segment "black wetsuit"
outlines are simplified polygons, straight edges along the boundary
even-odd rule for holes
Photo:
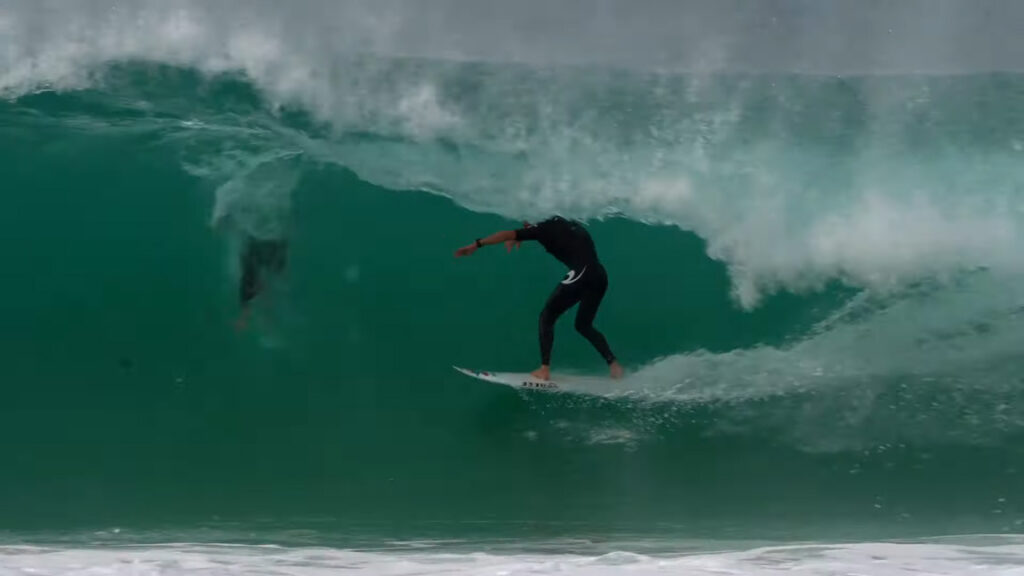
[[[545,250],[568,267],[570,271],[550,296],[540,316],[540,342],[542,365],[549,366],[554,334],[554,324],[561,315],[576,303],[580,304],[575,321],[575,329],[589,341],[610,365],[615,359],[604,336],[592,324],[607,289],[608,281],[606,272],[599,260],[593,240],[582,224],[559,217],[555,217],[515,231],[518,241],[535,240],[541,243]]]
[[[239,288],[239,296],[241,304],[245,306],[265,287],[267,280],[266,275],[272,273],[279,273],[284,270],[287,262],[287,240],[260,240],[250,237],[247,241],[245,249],[241,259],[242,267],[242,276]]]

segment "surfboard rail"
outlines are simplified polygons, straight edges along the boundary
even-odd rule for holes
[[[468,369],[452,365],[455,370],[470,377],[489,382],[509,386],[514,388],[538,390],[555,391],[562,389],[554,378],[550,380],[541,380],[534,377],[529,373],[495,372]]]

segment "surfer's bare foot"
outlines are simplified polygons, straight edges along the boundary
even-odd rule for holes
[[[550,370],[549,366],[541,366],[540,368],[532,372],[531,371],[531,376],[541,380],[550,380]]]
[[[613,379],[621,379],[623,375],[624,371],[622,366],[616,361],[615,361],[610,364],[610,374]]]

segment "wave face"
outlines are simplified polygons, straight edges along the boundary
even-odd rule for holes
[[[922,535],[1020,530],[1022,489],[1024,285],[1020,260],[1024,77],[1010,71],[958,74],[799,74],[767,65],[735,66],[743,50],[669,69],[612,41],[589,51],[531,51],[521,36],[495,36],[488,51],[415,36],[407,23],[422,17],[431,30],[451,25],[441,16],[347,4],[267,19],[276,5],[255,2],[250,12],[219,11],[188,2],[113,6],[15,2],[0,9],[0,165],[4,204],[0,224],[6,250],[0,304],[4,341],[0,507],[5,527],[63,527],[114,522],[135,525],[230,521],[450,522],[472,532],[529,521],[565,526],[670,526],[689,535]],[[520,371],[536,364],[536,315],[562,271],[535,246],[509,257],[496,250],[456,262],[452,249],[488,232],[556,212],[587,221],[612,280],[598,323],[634,375],[596,398],[517,393],[472,382],[451,371],[451,364]],[[259,301],[250,331],[234,333],[241,235],[289,239],[288,271]],[[563,322],[556,341],[556,370],[600,371],[600,359]],[[324,21],[361,33],[326,35]]]

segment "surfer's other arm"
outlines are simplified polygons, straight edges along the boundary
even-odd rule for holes
[[[517,236],[516,231],[510,230],[504,230],[476,240],[472,243],[456,250],[455,257],[462,257],[471,255],[479,248],[484,246],[502,243],[506,243],[507,248],[510,252],[513,247],[518,246]]]

